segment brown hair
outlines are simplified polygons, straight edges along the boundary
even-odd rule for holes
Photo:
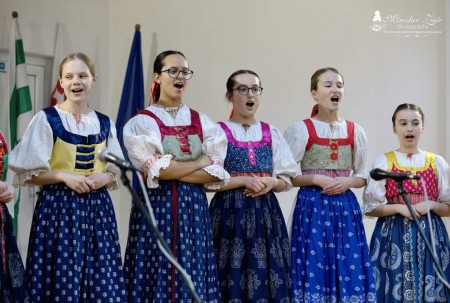
[[[417,111],[421,116],[422,124],[424,124],[424,114],[421,108],[418,106],[414,104],[406,103],[402,103],[404,104],[400,104],[395,110],[392,117],[392,121],[394,128],[395,126],[395,122],[397,113],[402,110],[408,110]]]
[[[244,74],[249,74],[253,75],[258,79],[259,83],[260,87],[261,86],[261,82],[260,78],[254,71],[248,70],[240,70],[236,71],[230,75],[226,83],[227,92],[230,93],[234,92],[233,91],[233,87],[235,84],[236,83],[234,79],[237,75]]]
[[[312,92],[312,91],[317,89],[318,80],[320,76],[321,75],[326,72],[329,71],[331,71],[341,76],[341,77],[344,82],[344,79],[342,75],[336,68],[330,67],[325,67],[327,68],[322,68],[316,71],[311,77],[310,91]]]
[[[249,70],[248,70],[242,69],[244,70],[240,70],[236,71],[230,75],[226,83],[227,92],[226,95],[227,101],[228,99],[228,95],[233,93],[233,86],[234,86],[236,82],[234,79],[237,75],[245,74],[249,74],[253,75],[258,79],[259,83],[260,87],[261,86],[261,82],[260,78],[256,72]],[[232,110],[229,117],[230,119],[232,117],[234,113],[234,109],[232,109]]]

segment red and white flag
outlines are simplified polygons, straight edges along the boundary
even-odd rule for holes
[[[62,40],[63,38],[61,26],[58,22],[57,27],[57,32],[55,44],[53,64],[51,83],[51,90],[52,92],[50,98],[50,105],[53,106],[59,103],[62,103],[65,99],[64,91],[60,84],[59,79],[59,66],[64,57],[63,48],[63,44]]]

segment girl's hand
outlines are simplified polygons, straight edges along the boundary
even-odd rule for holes
[[[435,205],[435,202],[431,201],[424,201],[411,206],[419,215],[418,217],[425,215],[428,213],[428,210],[432,211]]]
[[[249,181],[247,185],[246,183],[246,188],[244,191],[245,196],[255,197],[263,195],[267,193],[277,186],[278,182],[278,179],[273,177],[255,177],[250,179],[250,183]]]
[[[247,192],[258,192],[265,188],[266,185],[262,182],[261,178],[255,177],[248,177],[247,181],[245,183],[245,189],[244,193]]]
[[[334,178],[323,175],[314,175],[313,177],[313,181],[314,185],[321,187],[323,189],[325,188],[334,181]]]
[[[5,182],[0,181],[0,202],[3,203],[7,203],[11,201],[12,201],[14,194],[14,187],[9,184]]]
[[[87,177],[86,178],[86,182],[91,190],[96,190],[105,186],[111,182],[111,178],[110,174],[106,173],[96,173],[98,174],[93,174]]]
[[[76,192],[80,194],[81,193],[86,193],[90,192],[91,189],[88,183],[88,181],[86,177],[81,175],[76,174],[67,172],[61,172],[61,176],[60,177],[63,182],[70,188]]]
[[[407,206],[407,205],[398,204],[398,213],[404,217],[409,220],[414,220],[413,216],[412,215]],[[415,214],[419,219],[421,216],[413,207]]]
[[[332,178],[332,181],[322,188],[322,192],[325,194],[332,195],[340,194],[344,192],[350,188],[351,186],[350,182],[350,178],[344,177],[335,177],[337,178]]]

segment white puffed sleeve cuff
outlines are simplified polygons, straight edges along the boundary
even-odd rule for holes
[[[20,172],[15,173],[14,176],[13,181],[13,185],[14,187],[25,186],[29,186],[31,187],[35,185],[25,183],[34,177],[39,175],[40,173],[49,171],[48,170],[43,168],[41,169],[36,169]]]
[[[385,203],[373,202],[364,202],[361,209],[363,214],[370,212],[382,204],[384,204]]]
[[[155,188],[159,186],[158,179],[160,174],[160,170],[168,167],[173,156],[169,154],[164,155],[160,155],[157,148],[158,144],[156,136],[146,136],[141,135],[137,136],[124,137],[124,141],[128,151],[128,155],[133,165],[147,175],[147,184],[148,188]]]
[[[359,173],[355,172],[352,176],[353,177],[358,177],[363,179],[368,180],[368,174],[364,173]]]
[[[147,187],[150,188],[155,188],[159,186],[158,178],[160,174],[160,170],[169,167],[171,159],[173,158],[173,156],[169,154],[159,157],[155,156],[149,157],[144,161],[142,169],[146,174],[147,176]]]
[[[204,186],[206,189],[215,190],[219,189],[223,187],[229,182],[230,178],[230,176],[228,172],[224,169],[222,165],[218,164],[212,164],[202,169],[205,171],[209,174],[220,179],[221,181],[210,183],[205,184]]]
[[[221,180],[217,182],[203,184],[206,189],[215,190],[222,188],[230,181],[230,174],[222,167],[226,156],[227,146],[227,140],[226,135],[218,125],[207,116],[201,113],[201,121],[204,138],[202,146],[202,152],[210,158],[212,164],[202,169],[209,174]]]

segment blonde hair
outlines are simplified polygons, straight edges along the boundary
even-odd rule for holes
[[[97,77],[96,71],[94,65],[92,61],[86,54],[79,52],[75,53],[73,53],[68,55],[64,58],[60,64],[58,74],[60,79],[61,77],[62,79],[62,74],[64,66],[67,62],[72,61],[78,59],[84,62],[88,67],[93,77]]]

